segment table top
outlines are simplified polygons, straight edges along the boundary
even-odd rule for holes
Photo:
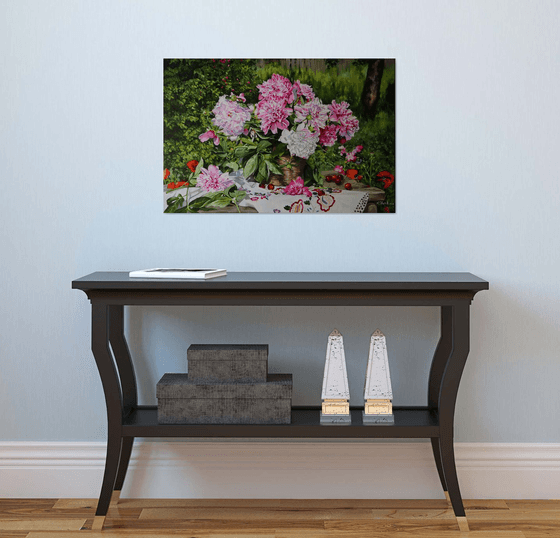
[[[204,280],[195,280],[148,278],[144,279],[130,278],[127,272],[96,272],[72,281],[72,288],[83,290],[247,290],[345,290],[368,291],[412,290],[419,291],[457,291],[464,290],[477,291],[489,289],[488,282],[470,273],[458,272],[336,272],[230,272],[227,276]]]

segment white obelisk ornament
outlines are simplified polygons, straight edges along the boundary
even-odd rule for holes
[[[363,423],[367,424],[394,423],[394,417],[392,409],[392,402],[393,396],[389,368],[386,339],[383,333],[377,328],[372,335],[370,341],[369,355],[366,376],[364,397],[365,401],[365,408],[363,414]]]
[[[348,380],[344,350],[343,338],[340,332],[335,328],[329,336],[327,348],[322,391],[322,408],[320,420],[321,424],[350,424],[351,420],[349,406],[349,396]]]

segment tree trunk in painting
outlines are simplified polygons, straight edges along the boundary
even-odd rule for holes
[[[364,115],[372,120],[375,116],[380,96],[380,89],[384,66],[385,59],[370,59],[368,62],[368,68],[361,100],[362,102]]]

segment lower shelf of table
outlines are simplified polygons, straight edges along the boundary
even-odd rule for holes
[[[394,424],[363,425],[362,420],[362,408],[351,408],[352,423],[348,425],[320,425],[320,407],[293,407],[291,424],[279,425],[231,425],[159,424],[157,420],[157,406],[138,406],[123,420],[123,435],[129,437],[195,437],[250,438],[254,437],[269,438],[426,438],[439,437],[439,425],[437,411],[422,407],[394,407]]]

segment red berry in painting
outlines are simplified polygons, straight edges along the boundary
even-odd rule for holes
[[[352,190],[352,185],[350,183],[346,183],[344,186],[345,189],[348,190]]]
[[[274,185],[272,184],[268,184],[268,189],[270,190],[274,190]]]
[[[264,189],[266,188],[266,184],[262,183],[258,186],[263,189]]]
[[[336,184],[339,185],[342,183],[342,178],[339,176],[337,176],[334,181],[335,181]]]

